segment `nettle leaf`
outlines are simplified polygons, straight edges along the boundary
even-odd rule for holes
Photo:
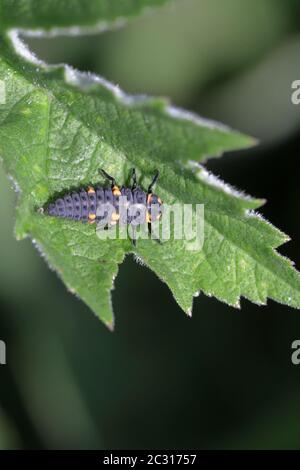
[[[254,144],[253,139],[225,127],[170,106],[165,100],[125,95],[121,90],[97,76],[80,73],[66,66],[49,67],[33,58],[14,32],[2,38],[0,44],[0,80],[5,83],[6,103],[0,105],[0,153],[8,174],[13,178],[19,191],[16,226],[16,236],[20,239],[30,236],[71,291],[80,296],[108,326],[112,327],[111,289],[120,264],[127,253],[133,252],[169,286],[177,302],[187,314],[191,315],[193,297],[203,292],[238,308],[241,295],[258,304],[265,304],[268,297],[294,307],[300,307],[300,277],[290,262],[274,250],[289,239],[254,212],[264,201],[251,198],[235,191],[207,172],[200,164],[210,157],[222,155],[225,151],[248,147]],[[97,169],[103,168],[115,177],[120,184],[128,183],[128,176],[132,166],[137,169],[142,187],[147,187],[157,167],[161,174],[156,191],[166,203],[205,204],[204,246],[200,251],[189,251],[184,241],[171,239],[159,246],[154,240],[139,240],[136,248],[127,240],[99,240],[94,227],[71,221],[51,218],[38,211],[54,194],[77,187],[101,182]],[[139,2],[144,5],[158,2]],[[31,5],[36,2],[19,2]]]

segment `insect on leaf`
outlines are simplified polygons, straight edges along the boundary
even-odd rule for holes
[[[2,35],[0,39],[0,79],[5,86],[5,103],[0,105],[0,153],[6,170],[19,189],[15,235],[20,239],[28,236],[32,238],[69,289],[83,299],[107,326],[113,327],[111,296],[114,279],[126,254],[133,252],[169,286],[177,302],[187,314],[191,314],[193,297],[202,292],[237,307],[242,296],[258,304],[265,304],[268,297],[296,308],[300,308],[300,277],[290,262],[274,250],[289,238],[261,218],[255,211],[263,202],[238,193],[208,173],[201,164],[211,157],[221,156],[225,151],[249,147],[254,144],[254,140],[240,133],[173,107],[163,99],[129,96],[100,77],[81,73],[67,66],[48,66],[34,58],[19,39],[17,31],[3,32],[13,27],[36,29],[70,28],[114,21],[120,17],[132,16],[144,6],[159,5],[162,1],[126,1],[118,11],[119,1],[91,1],[86,16],[80,14],[83,2],[77,0],[73,13],[64,15],[59,9],[64,2],[57,2],[58,9],[49,9],[50,2],[45,0],[43,9],[37,1],[0,1]],[[54,195],[71,189],[101,182],[98,170],[103,168],[121,184],[128,183],[128,175],[135,166],[143,187],[147,188],[157,167],[161,171],[156,190],[166,204],[204,204],[204,243],[201,249],[190,252],[182,240],[169,240],[160,245],[152,240],[139,240],[136,248],[127,240],[101,240],[96,235],[95,227],[72,221],[48,217],[39,211]],[[25,15],[19,17],[19,12],[24,6]]]

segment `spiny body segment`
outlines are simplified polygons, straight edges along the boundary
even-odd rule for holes
[[[151,192],[160,172],[157,171],[149,187],[147,192],[137,186],[136,175],[134,168],[132,174],[133,183],[131,187],[124,187],[119,188],[116,184],[115,179],[109,175],[103,169],[101,172],[111,183],[111,188],[104,188],[100,186],[95,187],[81,188],[72,192],[69,192],[50,203],[45,206],[44,211],[47,215],[54,217],[71,219],[77,221],[92,223],[105,223],[107,226],[114,225],[120,221],[120,200],[125,201],[126,210],[124,223],[127,224],[139,225],[144,222],[148,223],[149,232],[151,232],[151,223],[160,218],[162,213],[162,200],[157,196]],[[133,207],[144,208],[144,221],[141,217],[141,210],[132,210]],[[111,208],[110,212],[108,208]]]

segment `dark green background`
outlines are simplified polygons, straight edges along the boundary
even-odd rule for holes
[[[300,312],[271,302],[263,308],[242,300],[242,311],[235,310],[204,296],[195,299],[192,319],[187,318],[174,301],[168,289],[147,269],[138,265],[129,256],[120,270],[112,295],[117,327],[112,335],[80,300],[70,295],[28,240],[18,243],[13,239],[14,207],[15,197],[8,182],[0,172],[0,338],[7,344],[7,366],[0,366],[0,448],[95,448],[99,449],[182,448],[212,449],[219,448],[300,448],[300,368],[291,364],[291,342],[300,338]],[[300,78],[300,11],[297,1],[265,0],[180,0],[135,21],[121,30],[80,38],[28,39],[33,50],[42,58],[53,63],[65,61],[80,69],[97,72],[132,93],[149,93],[170,96],[174,103],[223,122],[261,139],[261,146],[255,149],[227,155],[221,160],[210,161],[208,167],[225,180],[255,196],[268,198],[268,203],[262,210],[263,214],[294,239],[280,251],[300,264],[299,184],[300,106],[291,105],[291,82]]]

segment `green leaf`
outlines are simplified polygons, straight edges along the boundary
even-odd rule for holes
[[[133,17],[140,13],[144,9],[148,7],[157,7],[171,0],[65,0],[0,0],[0,30],[2,31],[14,28],[23,29],[34,31],[39,30],[46,31],[57,32],[57,28],[64,29],[68,28],[70,33],[74,32],[78,33],[77,28],[86,28],[97,27],[98,30],[106,28],[110,23]]]
[[[16,36],[11,34],[14,42],[3,38],[0,44],[0,78],[6,85],[6,103],[0,106],[0,151],[6,170],[15,182],[19,192],[16,227],[16,234],[19,239],[31,236],[49,263],[59,274],[70,290],[82,298],[109,327],[113,324],[110,292],[120,264],[127,253],[133,252],[169,286],[178,303],[186,313],[191,314],[193,297],[201,291],[237,307],[241,296],[259,304],[265,304],[268,297],[294,307],[300,307],[300,279],[290,262],[278,254],[274,249],[288,240],[286,236],[273,227],[254,212],[263,202],[238,193],[209,174],[199,163],[229,150],[247,147],[254,143],[253,139],[224,127],[169,106],[165,100],[126,95],[117,88],[98,77],[78,72],[68,67],[49,67],[31,58]],[[205,207],[205,233],[203,250],[189,251],[183,240],[169,240],[160,245],[151,240],[140,240],[134,250],[129,240],[100,240],[96,235],[94,227],[71,221],[54,219],[42,214],[38,210],[56,193],[72,188],[101,182],[97,169],[104,168],[121,184],[127,183],[131,167],[137,168],[142,187],[147,187],[157,167],[161,173],[156,191],[167,204],[180,203],[194,204],[203,203]]]

